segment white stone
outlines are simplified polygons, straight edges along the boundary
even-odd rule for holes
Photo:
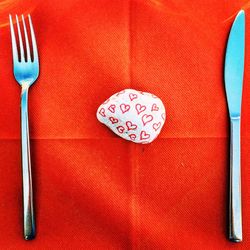
[[[165,108],[160,98],[150,93],[139,91],[132,89],[126,89],[113,95],[100,105],[97,111],[97,119],[111,129],[114,133],[123,138],[130,141],[137,143],[149,143],[153,141],[159,134],[165,122],[166,115]]]

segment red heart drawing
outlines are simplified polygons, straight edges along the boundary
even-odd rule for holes
[[[125,113],[130,110],[130,105],[125,104],[121,104],[120,107],[120,108],[123,114],[124,113]]]
[[[127,121],[126,124],[126,125],[129,131],[130,130],[135,130],[137,127],[137,125],[132,123],[131,121]]]
[[[119,130],[117,131],[122,134],[125,130],[126,129],[122,126],[119,126],[115,129]]]
[[[144,126],[148,123],[152,121],[153,120],[153,116],[151,115],[144,114],[142,117],[142,121]]]
[[[157,123],[155,123],[153,124],[153,128],[156,132],[160,127],[161,125],[161,122]]]
[[[137,94],[131,93],[129,95],[130,100],[132,101],[137,98],[138,98]]]
[[[146,110],[146,106],[144,105],[138,104],[137,103],[135,107],[138,114],[138,115],[144,111]]]
[[[129,135],[130,139],[134,141],[136,139],[136,135],[135,134],[131,134]]]
[[[116,105],[113,104],[109,106],[108,110],[113,113],[115,113],[115,111]]]
[[[105,113],[105,109],[103,108],[102,107],[99,111],[99,114],[104,117],[106,117]]]
[[[113,117],[109,117],[109,121],[110,120],[112,124],[118,123],[118,119]]]
[[[150,138],[150,134],[148,134],[144,131],[141,131],[140,135],[140,139],[143,140],[149,139]]]
[[[159,109],[159,107],[154,103],[152,106],[151,111],[158,111]]]
[[[164,112],[163,114],[161,114],[162,119],[165,121],[166,115]]]

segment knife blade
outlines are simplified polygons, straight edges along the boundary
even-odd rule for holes
[[[242,223],[241,200],[241,168],[240,145],[240,130],[241,112],[242,92],[243,86],[244,64],[245,42],[245,13],[242,9],[237,15],[234,21],[229,35],[226,52],[225,59],[224,77],[227,100],[230,119],[230,177],[229,200],[229,239],[235,242],[242,242]]]

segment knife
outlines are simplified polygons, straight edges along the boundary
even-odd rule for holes
[[[236,242],[242,242],[242,223],[241,200],[241,173],[240,140],[240,131],[241,111],[242,91],[243,85],[244,63],[245,39],[245,13],[242,9],[237,15],[232,26],[229,36],[226,50],[224,74],[225,85],[230,121],[230,177],[229,200],[229,240]]]

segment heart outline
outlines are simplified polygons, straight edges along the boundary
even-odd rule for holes
[[[117,131],[121,134],[123,134],[125,130],[126,129],[122,126],[118,126],[117,128],[116,126]]]
[[[108,108],[108,109],[111,113],[115,113],[116,105],[115,104],[111,104]]]
[[[161,126],[161,122],[157,122],[159,123],[155,123],[153,124],[153,128],[156,132]]]
[[[99,113],[102,117],[106,117],[105,113],[105,109],[103,108],[102,107],[99,111]]]
[[[152,106],[151,111],[158,111],[159,109],[159,108],[155,102]]]
[[[136,110],[138,115],[146,110],[146,106],[144,105],[139,104],[141,103],[137,103],[135,107]]]
[[[132,141],[134,141],[136,138],[136,134],[130,134],[129,136]]]
[[[127,121],[126,124],[128,131],[131,130],[136,130],[137,129],[137,125],[132,123],[131,121]]]
[[[145,140],[150,138],[150,134],[147,134],[146,131],[142,130],[140,134],[140,140]]]
[[[127,104],[122,103],[120,106],[120,109],[123,114],[129,111],[130,110],[130,106],[131,105]]]
[[[153,120],[153,116],[152,115],[144,114],[142,117],[142,121],[144,126],[148,123],[152,121]]]
[[[112,124],[115,124],[119,122],[119,120],[117,118],[113,117],[109,117],[109,121],[110,120]]]
[[[133,93],[131,93],[130,92],[129,97],[132,102],[133,100],[138,98],[138,95]]]

